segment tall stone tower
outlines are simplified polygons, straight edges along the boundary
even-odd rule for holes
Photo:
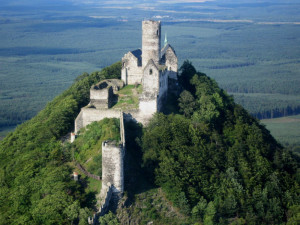
[[[115,192],[123,193],[124,189],[124,171],[123,164],[125,151],[123,147],[124,146],[119,145],[114,141],[104,141],[102,144],[102,184],[101,195],[103,196],[108,189],[111,184],[112,186],[112,191]]]
[[[158,21],[147,20],[142,22],[142,65],[143,69],[146,66],[150,59],[152,59],[156,65],[158,65],[160,60],[161,46],[161,41],[160,43],[161,37],[161,23],[162,22]]]

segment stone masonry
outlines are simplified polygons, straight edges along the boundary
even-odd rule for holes
[[[105,118],[119,118],[120,122],[121,142],[104,141],[102,144],[102,189],[100,195],[102,201],[100,209],[102,209],[104,203],[107,204],[107,193],[123,193],[124,189],[124,169],[125,139],[124,120],[132,120],[146,125],[154,113],[161,111],[164,102],[170,87],[174,88],[177,84],[177,78],[178,62],[176,54],[172,46],[166,43],[161,50],[161,21],[146,20],[142,22],[142,48],[126,53],[122,59],[121,80],[111,79],[102,81],[97,84],[92,86],[90,90],[90,102],[86,107],[82,108],[75,121],[75,134],[79,134],[80,129],[95,121],[99,121]],[[125,85],[142,84],[143,90],[139,97],[139,105],[138,109],[124,110],[111,108],[117,100],[115,94]]]

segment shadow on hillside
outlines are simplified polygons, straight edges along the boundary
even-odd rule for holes
[[[173,113],[177,114],[179,113],[178,100],[179,96],[178,95],[171,92],[168,92],[168,93],[165,104],[163,106],[161,110],[165,115],[168,115]]]
[[[82,207],[92,208],[92,209],[96,211],[97,210],[96,205],[97,201],[96,196],[98,193],[95,191],[88,190],[88,186],[90,185],[90,182],[86,176],[83,177],[82,178],[80,174],[79,184],[81,185],[80,191],[83,196],[84,194],[84,198],[82,202]]]
[[[142,151],[139,143],[141,139],[142,135],[142,126],[134,122],[125,122],[126,147],[126,151],[124,163],[125,175],[125,193],[128,197],[125,203],[126,207],[130,206],[135,200],[135,195],[146,191],[155,187],[150,180],[150,177],[142,167]]]

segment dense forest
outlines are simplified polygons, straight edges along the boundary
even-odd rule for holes
[[[7,136],[0,144],[0,224],[73,224],[71,223],[87,224],[87,217],[92,215],[93,204],[90,200],[90,196],[79,183],[72,181],[71,177],[72,169],[69,163],[72,161],[72,152],[70,146],[66,145],[62,145],[61,140],[62,136],[73,130],[74,120],[79,112],[80,108],[88,104],[89,100],[89,90],[91,85],[102,79],[109,78],[120,78],[120,62],[113,65],[104,69],[100,72],[89,74],[85,73],[78,77],[73,85],[47,105],[37,116],[17,127],[15,131]],[[75,147],[81,146],[79,138]],[[109,125],[110,121],[103,124]],[[86,144],[91,146],[91,143],[87,142]],[[76,156],[79,160],[81,156]]]
[[[299,219],[300,201],[299,197],[300,189],[299,159],[290,152],[282,148],[263,126],[219,87],[215,81],[204,74],[196,71],[189,61],[185,61],[180,70],[179,82],[181,89],[179,98],[171,95],[168,103],[173,106],[166,109],[167,115],[158,112],[147,126],[135,133],[127,132],[134,128],[125,123],[126,135],[130,137],[127,146],[127,151],[132,158],[151,187],[159,187],[162,191],[161,196],[166,198],[170,208],[176,207],[184,218],[185,222],[176,221],[181,224],[296,224]],[[120,77],[120,62],[97,72],[80,75],[71,87],[53,100],[35,117],[19,126],[0,143],[0,224],[87,224],[86,218],[94,211],[95,200],[82,184],[74,182],[71,178],[73,158],[83,163],[91,156],[93,151],[99,144],[99,139],[106,138],[119,139],[115,135],[108,137],[105,132],[110,126],[117,133],[117,121],[106,120],[97,124],[92,124],[87,131],[82,130],[82,137],[72,145],[62,142],[62,137],[73,129],[74,120],[79,112],[80,108],[88,103],[90,86],[103,79]],[[151,213],[144,213],[145,221],[152,221],[158,224],[165,220],[162,214],[152,212],[156,206],[150,201],[146,203]],[[100,220],[100,224],[108,224],[109,219],[115,225],[122,215],[109,213]],[[123,206],[123,211],[128,210],[139,200],[133,196],[131,204]],[[127,182],[125,197],[134,195]],[[102,160],[96,157],[94,161],[98,163]],[[134,185],[141,184],[137,178]],[[94,170],[91,163],[89,169]],[[94,169],[95,174],[101,172]]]
[[[185,62],[181,68],[181,75],[179,80],[185,89],[181,94],[179,100],[179,110],[183,115],[173,114],[169,115],[157,114],[146,129],[142,139],[143,159],[144,167],[155,184],[162,187],[169,199],[185,213],[189,215],[196,221],[206,224],[279,224],[288,221],[288,224],[296,224],[299,219],[300,202],[299,195],[299,160],[290,152],[284,150],[261,124],[239,105],[235,104],[231,97],[218,87],[217,83],[202,73],[197,72],[189,62]]]

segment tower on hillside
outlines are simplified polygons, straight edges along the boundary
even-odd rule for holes
[[[160,60],[161,40],[161,23],[162,22],[158,21],[147,20],[142,22],[142,63],[143,69],[151,59],[155,62],[154,63],[158,65]]]
[[[142,22],[142,49],[131,51],[124,55],[122,59],[122,67],[121,76],[125,85],[138,83],[143,85],[143,92],[140,96],[139,101],[139,106],[140,114],[149,118],[156,112],[161,111],[163,104],[168,92],[168,88],[175,89],[177,88],[177,56],[172,46],[167,43],[167,39],[165,36],[165,46],[161,49],[161,21],[146,20]]]

